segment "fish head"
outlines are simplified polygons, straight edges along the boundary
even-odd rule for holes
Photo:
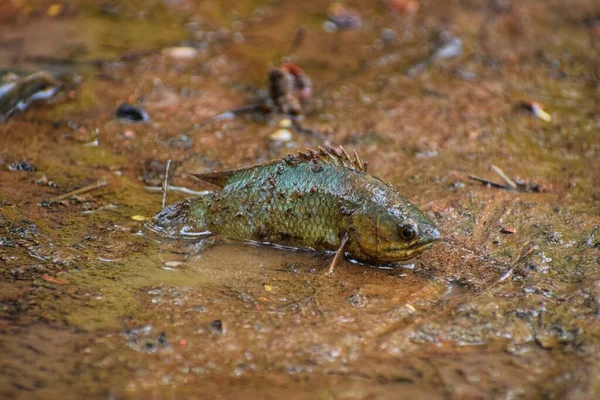
[[[212,233],[203,230],[199,227],[197,222],[193,217],[196,209],[193,199],[187,199],[173,204],[166,207],[153,217],[151,221],[145,226],[149,229],[166,237],[177,238],[195,238],[203,236],[207,236]]]
[[[435,223],[423,212],[407,201],[402,201],[395,205],[384,207],[378,207],[374,209],[367,209],[355,214],[353,220],[353,238],[359,254],[367,261],[381,264],[408,260],[416,256],[439,240],[441,236]]]

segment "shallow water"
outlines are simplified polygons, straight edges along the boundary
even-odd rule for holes
[[[0,397],[11,398],[412,398],[597,398],[600,394],[600,120],[598,78],[600,7],[594,1],[540,2],[424,2],[414,15],[391,13],[383,2],[351,1],[362,17],[361,28],[329,34],[323,30],[328,4],[321,2],[82,2],[62,9],[58,16],[48,16],[49,2],[22,2],[0,7],[0,67],[20,71],[48,70],[67,82],[66,90],[46,104],[37,103],[0,126]],[[203,251],[193,242],[165,241],[143,229],[144,220],[161,209],[161,194],[144,187],[162,185],[166,161],[171,159],[170,184],[198,191],[209,189],[190,177],[191,173],[251,164],[322,144],[343,145],[369,162],[369,172],[391,183],[436,220],[445,239],[409,265],[385,270],[343,261],[331,279],[323,276],[329,256],[235,243],[212,246]],[[254,101],[265,91],[268,69],[288,56],[312,77],[315,92],[302,124],[320,132],[316,136],[293,132],[292,142],[276,144],[269,140],[280,119],[241,117],[192,128],[207,118]],[[406,70],[435,52],[435,34],[445,29],[463,42],[460,56],[429,62],[419,76],[407,77]],[[516,192],[487,187],[467,178],[468,173],[503,184],[490,165],[538,187],[539,192]],[[128,124],[114,118],[115,109],[127,99],[149,112],[150,123]],[[553,118],[548,123],[520,109],[520,102],[537,100]],[[48,205],[44,201],[106,178],[107,185]],[[194,60],[176,59],[166,49],[181,45],[197,48]],[[34,171],[12,171],[9,166],[23,160],[36,167]],[[291,46],[300,24],[305,27],[304,39]],[[167,204],[186,197],[169,191]]]

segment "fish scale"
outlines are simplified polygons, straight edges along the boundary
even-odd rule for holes
[[[342,149],[341,153],[332,149],[321,149],[274,161],[237,170],[209,172],[196,177],[221,187],[221,190],[171,205],[154,217],[154,229],[170,235],[200,233],[234,239],[323,251],[334,251],[339,248],[345,235],[349,238],[346,250],[350,256],[358,260],[375,263],[385,263],[407,259],[417,254],[439,237],[435,224],[421,211],[397,192],[392,186],[366,173],[366,167],[356,155],[354,160]],[[408,227],[419,233],[409,239],[402,238],[402,231]]]
[[[335,183],[336,178],[340,176],[333,166],[327,166],[318,172],[314,172],[306,163],[282,169],[277,165],[267,166],[255,171],[242,173],[221,191],[204,197],[204,202],[200,202],[189,214],[196,222],[196,230],[209,231],[233,238],[241,238],[261,242],[268,242],[297,247],[300,242],[304,246],[320,250],[329,250],[340,245],[340,235],[347,217],[341,214],[340,208],[348,203],[338,192],[329,190],[323,182]],[[338,218],[338,224],[327,223]],[[244,192],[243,196],[235,195]]]

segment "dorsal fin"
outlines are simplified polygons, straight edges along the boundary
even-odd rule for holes
[[[368,166],[366,162],[362,163],[356,151],[353,152],[354,158],[351,157],[341,145],[339,151],[329,146],[326,148],[319,146],[319,152],[310,150],[309,155],[311,160],[316,159],[328,164],[336,165],[362,172],[367,172],[367,168]],[[301,157],[305,154],[300,153]]]
[[[200,180],[214,185],[223,188],[227,183],[230,177],[234,173],[238,170],[224,170],[222,171],[212,171],[199,174],[190,174]]]
[[[329,146],[325,148],[319,146],[317,150],[309,150],[306,152],[299,152],[298,155],[289,155],[280,160],[274,160],[237,169],[214,171],[191,175],[198,179],[212,184],[222,188],[227,185],[232,176],[240,172],[271,165],[283,162],[290,165],[309,162],[320,162],[325,164],[334,165],[366,173],[368,165],[367,162],[362,163],[355,150],[353,159],[341,145],[339,151]]]
[[[191,175],[198,179],[209,183],[222,188],[227,185],[230,179],[235,175],[242,172],[253,169],[280,163],[282,160],[272,160],[260,164],[256,164],[245,167],[240,167],[240,168],[224,170],[212,171],[196,174],[192,173]]]

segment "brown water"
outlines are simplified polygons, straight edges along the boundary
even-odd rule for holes
[[[0,398],[216,398],[377,398],[598,398],[600,394],[600,126],[599,91],[600,7],[596,1],[422,1],[416,15],[393,14],[382,2],[352,1],[347,4],[360,10],[362,28],[330,34],[322,30],[329,2],[183,1],[172,2],[86,1],[63,8],[57,17],[47,16],[49,1],[22,1],[0,6],[0,62],[2,67],[53,72],[70,82],[66,93],[46,105],[37,104],[0,126]],[[331,279],[323,277],[328,257],[239,244],[219,245],[200,252],[189,242],[172,244],[147,233],[132,216],[151,216],[161,208],[161,194],[143,188],[161,183],[167,159],[173,160],[171,185],[205,190],[189,173],[259,162],[326,142],[357,150],[373,174],[391,183],[437,220],[445,239],[409,266],[386,270],[342,262]],[[268,141],[279,120],[240,118],[190,129],[193,124],[226,110],[250,103],[265,86],[269,67],[278,65],[288,56],[312,77],[316,94],[302,124],[324,132],[316,137],[294,132],[293,141],[279,146]],[[410,78],[404,72],[429,54],[434,33],[445,29],[462,40],[462,55],[428,64],[422,74]],[[489,188],[467,178],[468,173],[502,183],[490,169],[492,164],[539,187],[541,192],[521,193]],[[118,105],[129,99],[144,107],[152,119],[149,124],[128,125],[112,118]],[[40,202],[105,178],[108,185],[45,207]],[[164,54],[163,49],[183,44],[199,49],[194,61],[177,60]],[[548,123],[517,108],[522,100],[537,100],[553,118]],[[14,161],[28,161],[36,167],[34,172],[8,170]],[[304,41],[289,52],[299,26],[305,26]],[[382,41],[384,28],[395,30],[395,40]],[[184,196],[169,192],[168,203]],[[516,234],[501,234],[502,228],[515,228]]]

